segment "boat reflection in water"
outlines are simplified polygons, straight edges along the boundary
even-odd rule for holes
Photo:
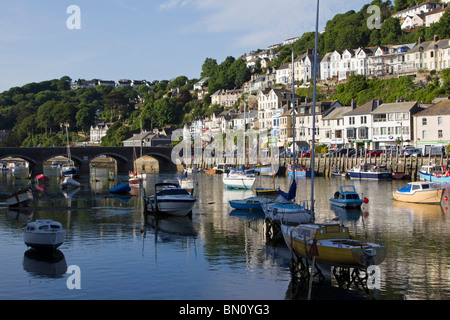
[[[63,253],[59,249],[51,253],[46,252],[42,252],[31,248],[24,253],[23,264],[23,269],[33,275],[48,278],[58,278],[63,277],[67,270],[67,265],[65,257]]]
[[[195,236],[197,233],[195,229],[191,218],[184,216],[158,215],[150,214],[145,214],[146,228],[152,229],[156,232],[163,232],[168,234],[172,234],[184,236]]]
[[[410,215],[412,219],[431,221],[442,220],[445,216],[445,209],[439,204],[431,204],[411,203],[395,201],[393,203],[394,212],[401,213],[405,213]]]

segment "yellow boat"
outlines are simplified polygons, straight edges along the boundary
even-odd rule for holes
[[[368,242],[362,239],[356,238],[351,236],[347,228],[338,224],[324,224],[302,224],[295,226],[290,226],[282,224],[281,228],[285,242],[298,256],[305,258],[310,258],[314,254],[316,262],[328,263],[337,266],[360,268],[365,268],[371,265],[376,265],[380,264],[385,260],[386,250],[384,246]]]
[[[444,188],[439,187],[438,183],[424,182],[411,182],[407,186],[400,189],[394,191],[393,194],[394,199],[398,201],[414,203],[435,204],[440,204],[444,193]]]

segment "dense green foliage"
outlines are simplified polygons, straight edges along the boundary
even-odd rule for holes
[[[378,79],[369,79],[360,75],[355,75],[351,76],[348,82],[340,84],[336,87],[336,94],[332,98],[340,101],[341,103],[349,105],[353,98],[359,106],[373,99],[381,98],[384,101],[389,103],[398,101],[396,99],[403,99],[407,101],[417,101],[425,103],[431,103],[434,98],[441,96],[450,95],[450,69],[447,69],[441,73],[442,79],[440,80],[438,76],[431,76],[427,78],[426,83],[419,83],[415,82],[413,77],[405,77],[386,79],[382,80]]]

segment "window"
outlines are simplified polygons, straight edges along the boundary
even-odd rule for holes
[[[442,119],[442,117],[438,117],[438,125],[442,125],[443,124]]]
[[[377,136],[380,135],[380,128],[378,127],[374,127],[373,130],[373,136]]]
[[[422,139],[426,139],[427,137],[427,131],[426,130],[422,130]]]
[[[439,139],[443,138],[443,131],[442,130],[438,130],[438,137]]]
[[[387,131],[387,128],[385,127],[381,127],[380,130],[380,134],[382,135],[386,135]]]
[[[425,126],[427,125],[427,118],[422,118],[422,125]]]
[[[361,116],[361,120],[360,118],[361,124],[366,124],[367,122],[367,116]]]

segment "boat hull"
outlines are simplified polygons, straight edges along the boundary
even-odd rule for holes
[[[304,223],[310,223],[312,218],[311,212],[301,205],[292,203],[270,203],[266,204],[263,204],[262,207],[265,214],[265,218],[276,223],[280,224],[282,223],[288,225],[296,225]]]
[[[24,207],[26,206],[33,201],[33,198],[32,191],[28,189],[24,190],[20,190],[16,192],[6,199],[6,203],[11,207]]]
[[[239,200],[230,200],[229,203],[231,207],[238,210],[255,211],[262,211],[262,204],[264,203],[268,203],[272,202],[268,199],[256,197],[250,197],[250,198]]]
[[[351,200],[347,200],[335,199],[331,198],[330,201],[331,205],[333,205],[342,208],[354,209],[355,208],[360,208],[363,202],[363,200],[359,199]]]
[[[356,239],[328,239],[318,240],[316,244],[318,254],[315,258],[316,262],[326,263],[338,266],[365,268],[371,265],[380,265],[384,260],[386,255],[386,251],[385,247]],[[307,240],[300,236],[295,236],[291,234],[292,227],[282,225],[281,229],[286,243],[297,255],[306,258],[310,258],[309,254],[313,241]]]
[[[372,180],[391,180],[393,175],[389,172],[355,172],[349,171],[348,174],[351,180],[352,179]]]
[[[438,176],[431,174],[426,173],[419,171],[419,176],[420,180],[425,181],[435,182],[444,183],[450,183],[450,176]]]
[[[403,193],[396,191],[393,192],[393,196],[395,200],[405,202],[416,203],[433,204],[437,204],[441,203],[444,192],[444,189],[439,189],[436,190],[417,191],[413,193]]]
[[[195,198],[189,199],[178,199],[174,198],[168,199],[157,199],[157,206],[155,207],[155,202],[153,197],[150,197],[148,203],[147,211],[152,211],[154,212],[168,214],[176,216],[187,216],[192,210],[195,204],[196,200]],[[155,208],[158,210],[152,210]]]
[[[228,189],[251,189],[256,178],[257,177],[253,177],[242,175],[231,175],[227,176],[223,176],[223,182]]]
[[[55,249],[62,245],[65,239],[66,231],[62,230],[57,232],[36,233],[28,232],[24,232],[24,241],[26,245],[35,249]]]

